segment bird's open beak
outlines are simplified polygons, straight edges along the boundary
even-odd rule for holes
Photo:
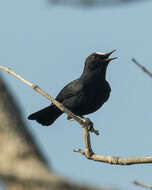
[[[113,53],[117,50],[114,50],[110,52],[104,54],[104,57],[107,58]]]
[[[110,55],[116,51],[117,50],[113,50],[113,51],[107,53],[97,52],[95,53],[102,56],[102,58],[106,59],[107,62],[109,62],[113,60],[119,58],[117,57],[109,58]]]
[[[104,54],[104,56],[106,59],[106,61],[110,62],[111,61],[118,58],[118,57],[109,58],[110,55],[116,51],[117,50],[114,50],[110,52]]]
[[[118,58],[119,57],[114,57],[112,58],[107,58],[106,61],[110,62],[111,61]]]

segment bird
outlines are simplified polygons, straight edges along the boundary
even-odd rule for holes
[[[75,114],[80,117],[84,117],[84,116],[94,112],[101,108],[103,104],[107,101],[110,95],[111,89],[110,85],[109,84],[106,80],[106,73],[108,64],[113,60],[117,58],[117,57],[110,58],[109,56],[117,50],[113,50],[113,51],[106,53],[99,52],[95,52],[91,54],[86,58],[83,71],[79,78],[76,79],[71,82],[64,87],[55,98],[57,101],[61,103],[67,108]],[[63,112],[53,104],[52,104],[47,107],[28,116],[29,121],[30,120],[35,120],[42,125],[47,126],[52,125],[56,120],[59,117],[63,114]],[[66,119],[70,119],[72,118],[68,118]]]

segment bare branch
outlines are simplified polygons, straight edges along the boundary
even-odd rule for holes
[[[89,119],[89,123],[87,118],[87,121],[85,118],[81,118],[72,113],[70,110],[65,107],[61,103],[57,101],[52,97],[45,92],[37,85],[35,85],[24,79],[24,78],[17,74],[9,68],[4,67],[0,66],[0,70],[6,71],[7,72],[23,82],[24,83],[26,84],[40,94],[45,97],[55,105],[62,111],[79,123],[81,126],[86,125],[87,125],[89,128],[91,123],[91,130],[89,130],[97,135],[99,135],[99,132],[93,128],[92,122]]]
[[[93,152],[91,147],[91,143],[90,136],[88,129],[85,127],[84,126],[83,130],[85,145],[85,151],[84,151],[80,149],[75,149],[74,152],[78,152],[83,155],[88,159],[96,161],[101,162],[112,164],[119,165],[126,165],[141,164],[152,163],[152,157],[126,157],[126,158],[111,156],[98,155],[94,153]]]
[[[131,182],[134,184],[138,186],[140,186],[148,189],[152,189],[152,185],[147,185],[139,182],[135,180],[136,181]]]
[[[152,78],[152,74],[148,69],[143,66],[134,58],[131,60],[144,72]]]
[[[75,120],[82,126],[83,130],[84,139],[85,145],[85,152],[80,149],[75,149],[74,152],[78,152],[85,156],[87,158],[91,160],[112,164],[123,165],[139,164],[152,163],[152,157],[130,157],[126,158],[110,156],[98,155],[94,153],[91,147],[91,143],[90,136],[89,132],[93,132],[97,135],[98,135],[98,131],[96,131],[93,127],[93,123],[87,118],[81,118],[72,113],[71,111],[66,108],[60,103],[46,93],[36,85],[33,84],[29,82],[24,79],[19,75],[14,72],[10,69],[4,67],[0,67],[0,71],[1,70],[5,71],[11,74],[32,88],[40,94],[47,98],[49,100],[54,104],[62,111]]]

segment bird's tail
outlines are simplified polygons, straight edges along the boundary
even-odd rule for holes
[[[56,107],[55,105],[50,105],[52,106],[49,106],[43,109],[28,116],[28,119],[31,120],[35,120],[39,123],[46,126],[51,125],[63,112]]]

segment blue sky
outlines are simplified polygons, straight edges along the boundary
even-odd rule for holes
[[[101,51],[105,52],[117,49],[114,55],[120,57],[109,65],[107,73],[107,79],[111,85],[112,91],[109,101],[97,112],[89,115],[95,126],[102,133],[99,137],[92,135],[92,145],[95,152],[99,154],[119,156],[125,157],[130,156],[151,156],[151,149],[152,143],[151,139],[152,129],[151,125],[152,121],[151,112],[152,80],[131,62],[131,58],[134,57],[152,71],[152,65],[151,63],[152,55],[151,51],[152,47],[151,37],[152,31],[151,19],[152,2],[146,1],[118,6],[91,8],[85,9],[76,7],[56,6],[48,6],[47,1],[33,0],[22,1],[18,0],[10,1],[0,1],[0,64],[11,68],[26,79],[38,85],[48,93],[55,97],[62,87],[70,81],[80,76],[83,69],[85,58],[91,53],[95,51]],[[147,184],[151,183],[151,164],[144,165],[124,166],[115,166],[91,161],[86,159],[77,153],[73,153],[73,148],[84,148],[83,141],[82,131],[76,122],[68,122],[65,115],[61,116],[50,128],[43,127],[36,123],[26,119],[29,114],[50,104],[47,100],[19,81],[5,73],[3,75],[13,92],[23,111],[23,117],[29,128],[35,137],[41,149],[45,155],[56,173],[60,175],[82,184],[86,184],[90,183],[100,186],[118,187],[124,189],[133,190],[138,188],[133,185],[130,182],[136,179]]]

